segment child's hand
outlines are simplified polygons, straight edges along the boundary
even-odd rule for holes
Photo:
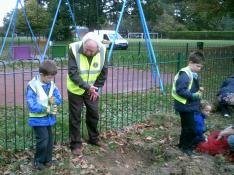
[[[55,97],[53,96],[51,96],[49,100],[49,103],[53,105],[54,103],[55,105]]]
[[[47,113],[49,114],[53,114],[53,115],[57,114],[58,109],[57,106],[58,105],[51,105],[47,107]]]
[[[192,94],[192,99],[195,100],[201,99],[202,95],[203,94],[199,91],[197,92]]]
[[[205,143],[206,142],[208,141],[208,136],[204,134]]]
[[[200,92],[204,92],[204,87],[200,87],[199,90]]]
[[[57,114],[58,109],[57,106],[58,105],[53,105],[52,114],[55,114],[53,115]]]

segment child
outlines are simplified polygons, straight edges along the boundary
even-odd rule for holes
[[[228,108],[228,106],[234,106],[234,76],[231,76],[226,79],[225,80],[222,84],[218,93],[218,99],[219,105],[221,109],[222,115],[225,117],[230,117],[230,112]]]
[[[204,100],[202,100],[201,103],[201,111],[200,113],[196,113],[194,118],[196,125],[196,136],[195,143],[193,144],[197,145],[199,143],[207,140],[206,136],[204,134],[206,131],[205,119],[210,116],[210,115],[212,108],[211,104],[208,102]]]
[[[57,73],[57,68],[54,62],[49,60],[45,60],[39,67],[39,75],[35,76],[28,84],[26,92],[26,96],[29,113],[28,124],[32,126],[35,133],[36,139],[36,151],[34,157],[34,167],[39,170],[43,169],[45,165],[51,166],[52,160],[52,155],[53,143],[52,130],[51,126],[56,123],[56,117],[55,115],[57,111],[57,105],[61,105],[62,101],[60,93],[58,89],[55,85],[53,81],[54,77]]]
[[[190,54],[188,60],[188,66],[181,69],[176,75],[174,79],[172,90],[172,96],[175,100],[174,99],[174,103],[175,110],[179,113],[181,120],[181,131],[180,140],[178,146],[181,150],[189,156],[193,154],[192,150],[195,146],[194,143],[196,136],[196,130],[195,125],[194,116],[196,112],[200,112],[200,99],[202,94],[203,88],[199,86],[198,72],[200,72],[203,66],[204,57],[201,51],[195,51]]]

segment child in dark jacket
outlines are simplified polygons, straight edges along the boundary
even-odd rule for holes
[[[206,131],[206,126],[205,121],[208,116],[209,118],[212,108],[211,104],[209,102],[202,100],[201,103],[201,111],[200,113],[196,113],[194,118],[196,125],[196,136],[195,143],[193,144],[197,145],[199,143],[207,140],[206,136],[204,134]]]
[[[203,88],[199,84],[198,72],[200,72],[203,66],[204,57],[202,52],[198,51],[190,53],[188,60],[188,66],[181,69],[176,75],[174,79],[172,90],[172,95],[174,99],[174,104],[175,110],[179,113],[181,120],[181,131],[180,140],[178,146],[181,150],[189,156],[193,154],[193,148],[195,147],[194,142],[196,138],[196,127],[194,117],[196,113],[200,112],[200,99],[202,94]]]
[[[51,165],[52,161],[52,152],[53,146],[52,127],[56,122],[57,106],[61,104],[62,102],[61,96],[59,91],[53,81],[54,77],[57,72],[57,67],[53,61],[47,60],[40,64],[39,71],[39,75],[35,76],[28,84],[26,92],[26,97],[29,113],[28,123],[33,129],[35,133],[36,139],[36,149],[34,157],[34,167],[39,170],[43,169],[45,165]]]
[[[221,109],[222,115],[225,117],[229,117],[230,115],[230,113],[228,109],[228,106],[234,106],[234,76],[230,76],[232,77],[228,77],[222,84],[218,93],[218,99],[219,105]]]

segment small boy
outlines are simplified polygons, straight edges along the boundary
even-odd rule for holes
[[[200,113],[196,113],[194,118],[196,125],[196,136],[197,134],[195,141],[195,145],[199,144],[200,142],[207,141],[207,139],[205,135],[203,134],[206,132],[206,128],[205,119],[210,116],[211,110],[212,110],[212,106],[208,101],[202,100],[201,103],[201,111]]]
[[[32,126],[35,133],[36,139],[36,149],[34,157],[34,167],[39,170],[43,169],[45,166],[50,166],[52,162],[52,155],[53,143],[52,128],[51,126],[55,124],[56,120],[57,106],[62,103],[62,99],[60,93],[58,89],[53,81],[54,78],[57,73],[57,68],[54,62],[50,60],[45,60],[39,67],[39,75],[36,75],[28,84],[26,92],[26,98],[29,112],[29,116],[28,121],[29,126]]]
[[[200,112],[200,99],[202,94],[203,88],[199,86],[198,72],[200,72],[203,66],[204,57],[203,53],[199,51],[195,51],[190,54],[188,58],[188,66],[181,69],[176,75],[174,79],[172,90],[172,96],[175,100],[174,99],[174,104],[175,110],[179,113],[181,120],[181,131],[180,140],[178,146],[181,150],[189,156],[193,154],[192,150],[195,146],[194,144],[194,140],[196,137],[196,127],[195,123],[194,118],[195,113]]]

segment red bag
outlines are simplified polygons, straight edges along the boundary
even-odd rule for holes
[[[205,153],[212,155],[221,154],[227,154],[231,151],[229,151],[229,146],[227,142],[227,136],[224,137],[219,140],[216,140],[219,134],[219,131],[214,131],[208,136],[208,140],[207,142],[203,142],[199,143],[196,149],[200,152]]]

